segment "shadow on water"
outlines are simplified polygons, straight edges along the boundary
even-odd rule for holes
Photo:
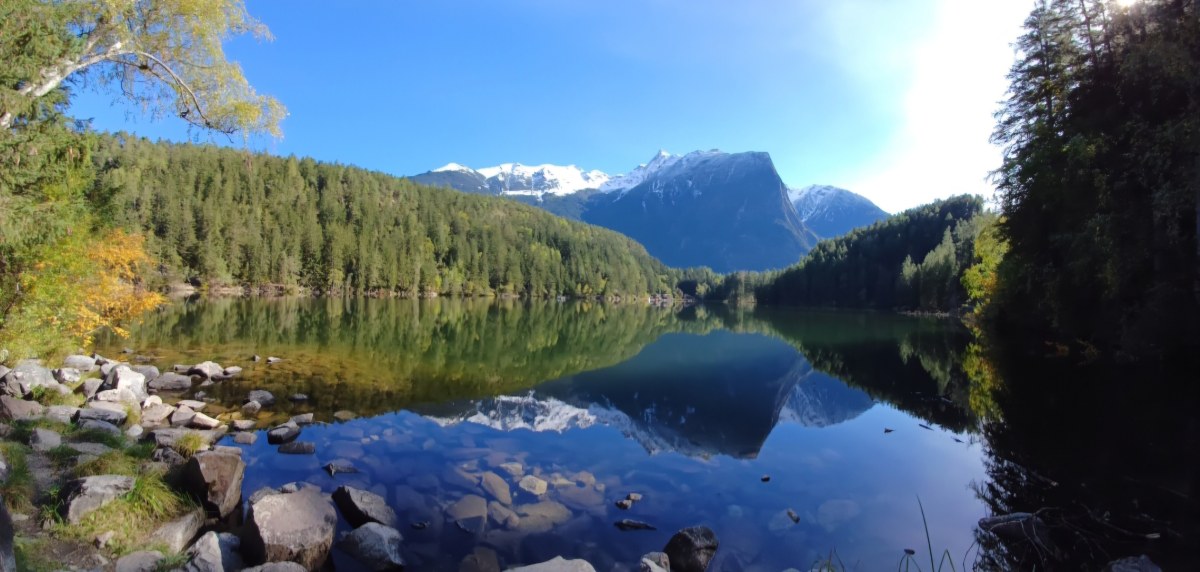
[[[1061,361],[1019,360],[979,349],[965,330],[948,321],[881,314],[693,307],[679,311],[636,305],[448,300],[216,299],[166,307],[135,329],[132,340],[100,339],[99,352],[111,354],[130,344],[159,367],[210,360],[247,367],[242,377],[203,388],[217,412],[231,419],[249,389],[267,388],[280,397],[305,392],[308,402],[281,404],[260,414],[260,427],[306,411],[327,422],[336,410],[353,410],[363,419],[304,430],[324,457],[348,457],[365,469],[352,483],[384,493],[406,519],[439,521],[430,531],[414,533],[414,569],[452,568],[480,542],[508,565],[560,554],[586,557],[594,563],[635,562],[640,553],[659,549],[672,529],[699,523],[711,525],[723,539],[719,569],[806,567],[833,548],[865,569],[894,566],[904,548],[924,546],[915,495],[926,501],[935,550],[972,551],[964,563],[986,569],[1097,569],[1113,558],[1146,553],[1172,568],[1195,569],[1197,451],[1196,391],[1186,372],[1080,368]],[[565,507],[564,520],[510,530],[498,526],[467,538],[439,522],[444,508],[467,495],[488,496],[470,480],[512,462],[544,478],[576,481],[537,498],[523,497],[513,478],[514,506]],[[322,474],[316,460],[278,455],[262,441],[248,449],[247,489],[304,478],[329,490],[344,481]],[[973,529],[980,516],[1038,511],[1053,536],[1053,546],[1035,547],[1023,538],[1002,538]],[[626,516],[654,520],[664,532],[633,535],[618,533],[610,522]],[[649,500],[628,514],[612,508],[612,501],[633,490],[646,493]],[[770,488],[750,487],[764,471],[777,474]],[[278,365],[248,361],[255,355],[284,357]],[[800,521],[793,524],[782,510],[796,508]]]

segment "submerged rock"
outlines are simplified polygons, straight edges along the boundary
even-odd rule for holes
[[[614,523],[615,527],[623,531],[644,530],[652,531],[657,530],[657,528],[647,523],[630,519],[622,519]]]
[[[716,553],[719,546],[719,542],[715,534],[710,528],[701,526],[682,529],[672,536],[662,551],[668,556],[671,568],[675,572],[705,572]]]
[[[487,503],[485,499],[477,495],[469,494],[463,497],[446,509],[447,518],[464,530],[470,532],[481,532],[485,526],[488,513]]]
[[[548,489],[548,483],[541,479],[532,475],[527,475],[519,481],[518,486],[523,490],[537,496],[544,495]]]
[[[496,500],[505,505],[511,505],[513,501],[510,488],[507,482],[494,472],[488,471],[482,474],[482,488]]]
[[[385,498],[374,493],[348,486],[340,486],[332,495],[334,501],[351,527],[358,527],[370,522],[379,523],[389,527],[396,527],[397,519],[396,513],[389,507]]]
[[[581,559],[567,560],[559,556],[548,561],[520,567],[509,568],[507,572],[595,572],[595,568],[591,564],[586,561]]]
[[[368,522],[347,535],[339,543],[339,547],[370,571],[375,572],[401,570],[405,567],[405,562],[401,554],[402,535],[395,529],[375,522]]]
[[[243,552],[250,563],[293,561],[310,570],[316,570],[325,562],[332,544],[337,517],[334,507],[316,487],[303,487],[291,493],[267,493],[252,501],[250,508],[243,545]]]
[[[299,455],[310,455],[315,454],[316,450],[315,444],[311,442],[292,441],[279,445],[278,452],[282,454]]]

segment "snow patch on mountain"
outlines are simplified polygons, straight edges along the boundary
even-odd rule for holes
[[[472,169],[460,164],[451,162],[430,172],[462,172],[471,173],[476,172]]]

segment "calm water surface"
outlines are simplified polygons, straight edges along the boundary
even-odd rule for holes
[[[262,428],[298,413],[313,412],[322,424],[306,427],[299,439],[317,445],[313,456],[281,455],[261,437],[243,452],[248,466],[243,492],[295,481],[309,481],[330,492],[343,483],[383,494],[400,515],[407,554],[413,569],[454,569],[477,545],[493,549],[503,566],[541,561],[556,555],[585,558],[603,572],[661,548],[673,532],[685,526],[708,525],[722,542],[712,570],[803,570],[832,554],[852,570],[894,569],[906,548],[926,550],[920,499],[935,551],[949,550],[958,562],[975,544],[974,523],[991,512],[976,491],[988,480],[987,458],[962,365],[967,337],[951,323],[885,315],[693,308],[681,311],[627,305],[462,301],[220,299],[176,304],[151,317],[126,340],[101,340],[101,354],[129,346],[161,368],[207,360],[247,368],[241,377],[198,390],[230,419],[250,389],[269,388],[280,400],[259,417]],[[466,531],[446,520],[445,509],[468,494],[493,499],[477,483],[484,472],[493,472],[509,483],[520,524]],[[539,498],[518,488],[514,470],[550,481],[549,493]],[[355,464],[362,473],[330,477],[320,467],[339,458]],[[621,532],[612,524],[623,517],[644,521],[659,530]],[[631,491],[645,496],[627,512],[613,505]],[[249,360],[254,354],[285,358],[275,366]],[[356,564],[335,550],[336,568],[353,570]],[[336,422],[334,411],[353,411],[357,419]],[[309,395],[309,401],[295,405],[286,398],[295,392]],[[412,522],[430,522],[423,531],[407,528]]]

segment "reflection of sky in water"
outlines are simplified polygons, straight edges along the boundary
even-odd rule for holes
[[[404,412],[330,426],[306,428],[300,439],[317,443],[317,456],[278,456],[262,437],[247,453],[246,494],[260,487],[307,479],[331,492],[338,484],[351,484],[382,493],[395,505],[403,505],[416,490],[427,504],[444,507],[471,490],[453,474],[455,466],[475,475],[512,459],[549,476],[587,470],[606,486],[603,494],[573,489],[570,520],[549,531],[521,536],[494,529],[477,538],[441,522],[424,531],[402,530],[414,561],[429,569],[454,568],[476,541],[494,547],[503,566],[538,561],[557,555],[586,558],[602,571],[619,562],[634,564],[642,553],[661,549],[674,530],[699,523],[713,527],[722,543],[713,570],[805,568],[834,549],[847,566],[868,570],[894,567],[905,547],[923,551],[926,544],[916,497],[923,501],[935,550],[949,549],[957,562],[973,540],[972,527],[984,510],[968,486],[984,477],[979,446],[955,442],[949,432],[919,428],[922,421],[886,404],[873,404],[861,391],[844,387],[811,369],[795,349],[771,337],[715,332],[707,336],[671,335],[622,365],[546,384],[521,398],[585,411],[600,422],[560,431],[500,430],[463,419],[494,419],[508,414],[503,400],[485,400],[456,405],[440,404],[435,419]],[[349,458],[365,472],[331,478],[319,466],[336,458]],[[653,532],[619,532],[611,524],[622,517],[643,520],[660,528]],[[628,511],[617,510],[612,503],[629,492],[641,492],[646,498]],[[407,510],[398,506],[403,521],[425,520],[435,509]],[[519,504],[534,501],[508,478]],[[756,429],[764,419],[738,419],[738,415],[772,416],[763,432]],[[339,569],[354,567],[342,555],[335,555]],[[784,512],[791,507],[801,518],[794,525]],[[550,499],[562,500],[562,490],[552,488]]]

